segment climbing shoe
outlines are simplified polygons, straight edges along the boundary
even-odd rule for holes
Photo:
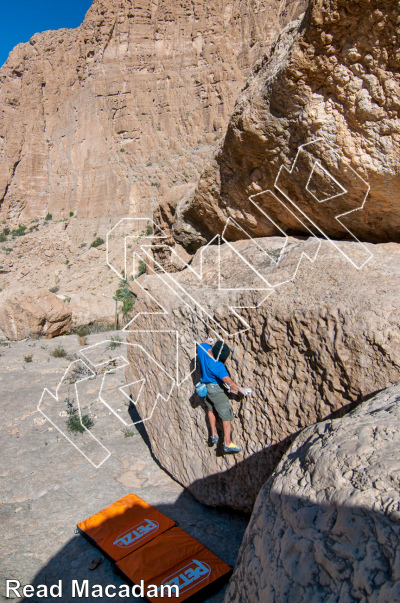
[[[223,449],[224,453],[237,453],[241,451],[241,450],[240,446],[238,446],[231,442],[228,446],[224,444]]]
[[[211,438],[211,442],[213,445],[217,445],[219,440],[219,436],[217,435],[213,435]]]

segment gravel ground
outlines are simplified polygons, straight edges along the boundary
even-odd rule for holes
[[[89,579],[90,584],[123,584],[122,580],[114,574],[110,563],[106,560],[94,571],[89,571],[89,565],[100,553],[75,532],[76,524],[125,495],[133,492],[179,523],[180,527],[187,531],[230,565],[234,565],[248,519],[244,516],[203,506],[165,473],[154,460],[143,428],[133,426],[123,395],[114,389],[125,372],[116,370],[104,387],[104,397],[110,401],[110,409],[98,400],[100,379],[88,380],[79,386],[81,409],[95,420],[91,431],[98,441],[85,434],[70,434],[65,427],[68,419],[66,397],[77,407],[74,383],[82,365],[78,360],[69,372],[66,385],[58,390],[58,402],[47,393],[43,399],[42,407],[51,418],[52,424],[36,409],[45,387],[54,395],[58,385],[80,348],[75,334],[50,340],[42,339],[3,344],[0,348],[0,381],[2,420],[0,428],[1,440],[1,468],[0,521],[2,536],[0,559],[0,600],[5,600],[5,579],[17,579],[23,584],[51,584],[63,579],[63,601],[72,601],[70,590],[71,581]],[[89,346],[115,336],[124,337],[121,332],[91,334],[87,339]],[[99,465],[107,450],[111,454],[97,469],[72,443]],[[204,602],[219,603],[223,600],[224,589]],[[52,352],[61,345],[69,357],[53,357]],[[102,353],[114,357],[113,351],[103,345]],[[90,597],[84,601],[109,601],[105,598]],[[117,417],[118,413],[128,424],[128,428]],[[71,443],[58,431],[57,427],[70,438]],[[48,597],[36,601],[55,600]],[[107,396],[107,386],[113,394]]]

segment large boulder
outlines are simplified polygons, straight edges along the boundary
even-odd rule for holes
[[[178,204],[175,215],[174,233],[177,240],[192,251],[221,231],[228,217],[233,217],[254,236],[267,236],[277,233],[274,223],[257,219],[249,197],[269,189],[288,204],[288,198],[300,209],[281,217],[281,204],[272,198],[260,200],[268,207],[268,213],[276,223],[280,219],[295,232],[306,233],[309,226],[306,216],[327,235],[336,238],[349,238],[349,229],[358,239],[377,242],[399,240],[400,224],[400,206],[397,193],[400,183],[400,67],[398,9],[398,0],[359,0],[355,3],[344,0],[311,0],[305,16],[287,26],[255,66],[236,103],[226,134],[212,160],[203,172],[194,195]],[[310,144],[303,149],[292,172],[283,171],[276,182],[279,168],[291,169],[301,145]],[[368,191],[367,181],[371,187],[362,211],[355,211],[338,221],[336,217],[361,207]],[[237,232],[229,234],[234,240]]]
[[[299,430],[338,412],[345,412],[376,390],[389,386],[400,378],[399,292],[400,246],[394,243],[377,245],[342,242],[341,253],[328,241],[272,237],[253,241],[245,240],[220,246],[211,245],[198,251],[188,268],[177,273],[147,276],[142,280],[142,291],[134,307],[135,316],[130,326],[127,383],[132,383],[132,397],[137,400],[141,380],[147,379],[136,406],[145,423],[154,454],[164,468],[204,503],[231,507],[250,512],[260,489]],[[233,440],[242,446],[242,452],[235,456],[223,456],[219,447],[215,451],[207,446],[208,433],[203,403],[194,393],[197,371],[184,380],[194,368],[195,342],[204,341],[208,335],[224,339],[233,350],[226,364],[233,379],[253,389],[253,394],[245,400],[232,396],[232,404],[236,416],[233,426]],[[369,252],[374,255],[361,269],[356,268]],[[302,253],[315,261],[305,259],[298,265]],[[248,328],[237,318],[238,313],[247,322]],[[272,285],[270,290],[261,277]],[[178,371],[176,366],[178,340]]]
[[[110,325],[115,323],[116,303],[113,299],[100,295],[96,295],[88,292],[72,294],[68,305],[72,315],[72,321],[74,326],[83,325],[88,325],[97,322],[101,324]]]
[[[392,602],[400,600],[399,552],[400,548],[400,496],[398,484],[400,476],[400,382],[364,403],[345,417],[324,422],[305,429],[297,438],[259,494],[254,511],[243,541],[237,564],[225,597],[225,603],[294,601],[298,603],[343,601],[347,603],[363,601]]]
[[[63,303],[56,295],[45,289],[39,289],[39,290],[23,295],[15,299],[7,299],[0,308],[0,328],[7,337],[12,340],[21,340],[33,334],[44,336],[50,338],[69,333],[71,328],[71,311],[67,304]]]

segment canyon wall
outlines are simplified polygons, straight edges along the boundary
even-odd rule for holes
[[[59,218],[66,218],[72,210],[79,218],[150,214],[157,201],[173,186],[196,180],[210,151],[224,131],[239,90],[253,63],[264,52],[272,38],[290,19],[304,9],[306,0],[288,0],[277,3],[271,0],[221,0],[210,2],[181,0],[177,3],[170,0],[95,0],[81,26],[74,30],[63,29],[34,35],[29,43],[17,45],[0,71],[0,218],[21,222],[42,217],[48,212]]]
[[[350,238],[349,231],[359,239],[367,241],[400,241],[400,204],[398,200],[400,181],[400,50],[399,4],[393,0],[348,2],[344,0],[312,0],[304,17],[287,26],[263,57],[257,61],[238,99],[225,136],[202,175],[194,193],[177,207],[173,227],[175,238],[192,252],[222,230],[228,217],[232,217],[253,236],[268,236],[279,233],[274,223],[256,218],[250,196],[269,189],[290,206],[293,213],[285,215],[284,226],[294,233],[325,235],[335,238]],[[316,141],[312,157],[303,157],[291,170],[300,146]],[[279,200],[268,203],[268,214],[276,223],[281,221]],[[368,196],[359,196],[367,181],[370,186]],[[332,174],[338,182],[329,180]],[[316,189],[324,193],[320,198]],[[279,173],[282,166],[287,170]]]

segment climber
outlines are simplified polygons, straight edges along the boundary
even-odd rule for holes
[[[221,419],[223,424],[224,438],[223,453],[237,453],[242,449],[231,441],[231,422],[234,417],[232,409],[226,392],[223,385],[230,391],[236,394],[240,393],[246,396],[252,391],[249,388],[239,387],[230,377],[224,363],[228,358],[230,351],[229,347],[222,341],[218,341],[211,347],[213,340],[211,338],[197,345],[197,354],[200,367],[201,383],[206,384],[207,392],[205,399],[208,412],[208,417],[211,429],[211,439],[213,446],[218,444],[219,438],[216,427],[216,418],[214,413],[214,409]]]

